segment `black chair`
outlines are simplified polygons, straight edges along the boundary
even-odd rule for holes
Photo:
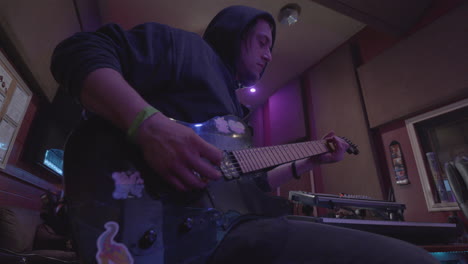
[[[448,162],[445,165],[445,172],[448,178],[449,182],[458,204],[466,219],[468,216],[468,157],[464,156],[457,156],[454,161]],[[456,216],[456,212],[451,218],[453,222],[457,224],[460,233],[459,242],[468,242],[468,235],[462,221]]]
[[[454,161],[445,164],[445,171],[452,189],[455,195],[458,204],[464,215],[468,218],[468,188],[467,190],[468,182],[468,157],[462,157],[458,156],[460,157],[456,157]]]

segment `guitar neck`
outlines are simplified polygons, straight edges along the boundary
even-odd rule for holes
[[[225,156],[220,166],[220,168],[225,178],[229,180],[239,178],[241,175],[268,168],[297,160],[317,155],[335,150],[335,146],[330,141],[324,140],[311,141],[284,145],[255,148],[248,148],[251,144],[251,135],[248,131],[247,125],[243,123],[241,119],[235,116],[226,116],[213,118],[203,123],[192,124],[180,121],[175,121],[181,124],[191,128],[201,137],[209,143],[221,149],[225,150]],[[356,145],[346,138],[341,138],[349,144],[347,152],[357,155],[359,152]]]
[[[247,173],[267,168],[302,159],[331,151],[330,150],[326,140],[319,140],[317,141],[313,141],[290,144],[284,145],[245,149],[232,151],[233,155],[237,161],[242,173]]]

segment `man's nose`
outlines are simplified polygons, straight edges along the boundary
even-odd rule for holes
[[[262,57],[265,61],[270,62],[272,59],[272,55],[270,49],[267,49],[265,53],[264,53]]]

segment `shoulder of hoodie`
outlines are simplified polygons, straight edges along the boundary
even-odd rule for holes
[[[180,40],[187,40],[198,41],[207,45],[208,45],[202,37],[196,33],[173,27],[168,25],[155,22],[148,22],[141,24],[137,25],[127,30],[123,28],[119,24],[115,23],[110,23],[106,24],[100,28],[96,32],[97,34],[116,35],[114,34],[125,36],[126,38],[131,37],[143,37],[151,37],[155,39],[164,39],[177,41]]]
[[[212,48],[201,36],[196,33],[173,27],[168,25],[155,22],[149,22],[137,25],[127,30],[123,28],[118,23],[109,23],[103,26],[96,31],[96,34],[104,34],[108,36],[113,36],[110,38],[124,38],[129,42],[149,41],[148,37],[150,37],[152,41],[159,41],[164,44],[169,45],[178,49],[182,48],[187,49],[191,49],[206,56],[211,53],[217,57],[217,56]]]

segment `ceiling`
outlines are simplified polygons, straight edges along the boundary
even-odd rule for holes
[[[290,2],[286,0],[174,0],[168,1],[146,0],[46,0],[39,1],[21,0],[0,0],[0,36],[5,50],[28,84],[52,101],[56,93],[58,85],[53,79],[49,71],[50,57],[55,46],[63,39],[80,30],[91,31],[108,22],[117,22],[125,28],[129,28],[143,22],[154,21],[201,34],[215,14],[223,8],[232,5],[248,5],[270,12],[276,18],[280,9]],[[430,0],[414,0],[409,2],[420,4],[409,12],[408,5],[406,0],[387,1],[383,0],[330,0],[324,1],[296,0],[302,10],[297,24],[290,26],[277,24],[277,37],[272,60],[261,82],[256,85],[257,92],[253,94],[242,90],[239,95],[244,104],[255,106],[261,104],[278,89],[316,63],[367,25],[389,31],[405,30],[400,21],[409,21],[404,25],[409,26],[427,6]],[[374,1],[379,1],[383,5],[376,5]],[[388,9],[389,1],[392,8]],[[401,20],[402,15],[407,19]],[[397,20],[400,24],[392,23]],[[382,12],[387,9],[391,12]]]
[[[239,96],[245,104],[254,106],[261,103],[277,89],[293,78],[299,75],[312,65],[364,27],[364,24],[308,0],[295,1],[302,7],[299,22],[292,26],[277,24],[277,38],[272,55],[273,59],[267,68],[261,81],[256,85],[257,91],[254,95],[246,90],[240,92]],[[134,1],[120,0],[101,0],[99,5],[103,22],[116,22],[127,28],[131,27],[145,21],[156,21],[201,34],[211,19],[223,8],[232,5],[247,5],[270,12],[276,18],[281,8],[288,3],[288,0],[262,0],[250,1],[246,0],[208,1],[173,0],[169,2],[149,0],[138,0]]]

